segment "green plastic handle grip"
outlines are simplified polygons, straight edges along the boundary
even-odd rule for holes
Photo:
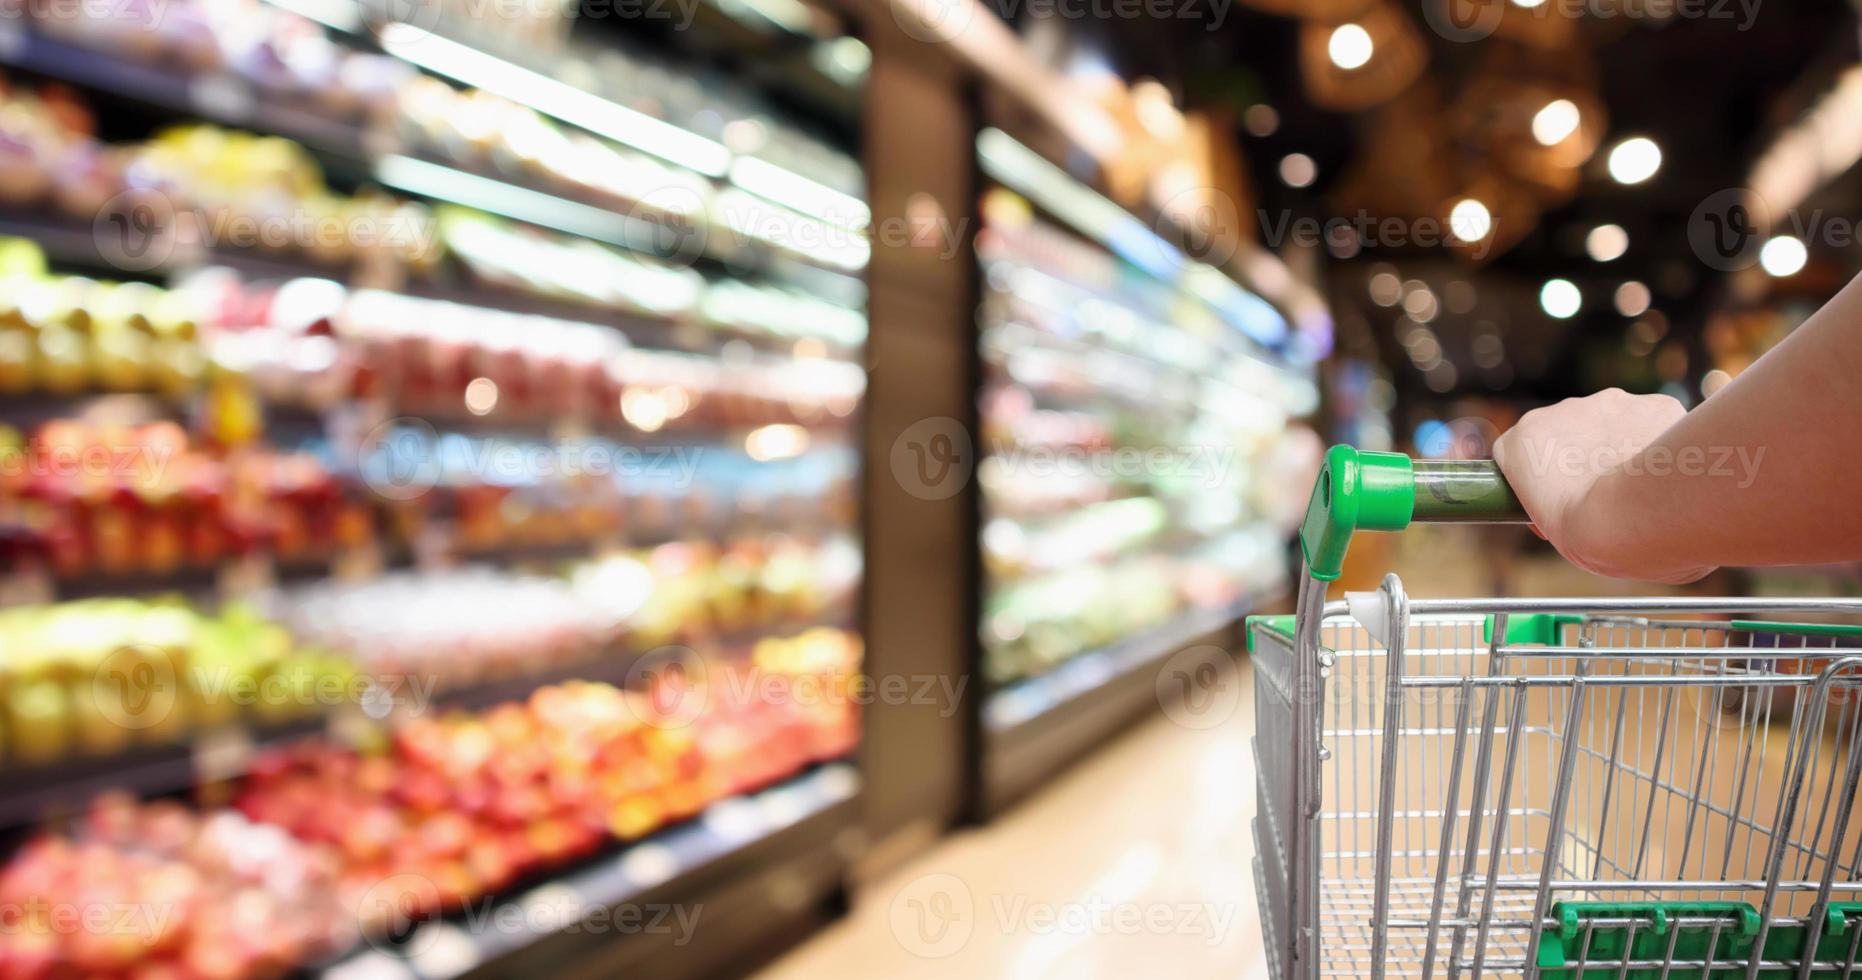
[[[1352,535],[1361,530],[1400,531],[1416,521],[1428,523],[1528,523],[1528,518],[1498,467],[1492,460],[1414,460],[1403,454],[1360,451],[1343,444],[1328,450],[1299,533],[1302,550],[1310,575],[1326,582],[1337,579]]]

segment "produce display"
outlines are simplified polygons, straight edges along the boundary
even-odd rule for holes
[[[354,667],[346,660],[299,639],[246,606],[232,603],[215,614],[205,613],[178,599],[115,598],[0,609],[0,692],[4,692],[4,713],[0,717],[0,761],[8,765],[44,764],[75,755],[112,755],[132,746],[174,742],[190,733],[233,722],[272,726],[325,712],[321,699],[356,695]]]
[[[356,916],[342,906],[334,854],[227,809],[197,812],[171,800],[142,804],[125,794],[109,794],[96,800],[68,834],[47,834],[25,844],[0,871],[0,907],[9,914],[0,941],[0,975],[12,980],[64,977],[164,977],[230,980],[275,976],[353,945],[358,934]]]
[[[70,395],[91,392],[150,392],[178,398],[198,392],[209,378],[209,366],[198,333],[198,316],[183,295],[143,283],[120,283],[48,274],[44,254],[30,240],[0,238],[0,395]]]
[[[312,454],[280,451],[261,445],[219,445],[168,421],[129,426],[60,420],[42,425],[28,437],[0,426],[0,455],[11,464],[0,468],[0,525],[11,529],[4,558],[8,566],[48,566],[57,576],[165,574],[184,568],[207,569],[257,551],[285,561],[328,557],[337,550],[374,539],[376,519],[359,488],[336,477]]]
[[[857,676],[858,642],[848,634],[825,630],[767,642],[728,676],[678,680],[667,674],[640,690],[577,682],[537,690],[527,701],[401,724],[380,745],[358,750],[310,739],[260,756],[230,809],[195,810],[169,800],[143,804],[119,793],[101,797],[65,831],[46,833],[20,847],[0,869],[0,976],[22,980],[58,977],[185,977],[221,980],[274,977],[345,951],[360,940],[444,911],[697,813],[712,802],[768,784],[810,764],[847,754],[858,724],[850,685]],[[87,928],[78,912],[89,907],[144,910],[145,916],[113,916],[105,928]],[[670,685],[705,685],[721,692],[762,684],[787,694],[749,700]]]
[[[1278,314],[1231,283],[1221,291],[1168,280],[1038,216],[1026,200],[1000,187],[985,193],[978,249],[985,284],[979,340],[987,380],[979,398],[983,452],[977,471],[985,511],[981,542],[986,579],[982,633],[986,672],[995,684],[1011,683],[1205,609],[1229,609],[1283,588],[1278,531],[1255,505],[1254,485],[1274,478],[1268,461],[1281,440],[1301,389],[1248,335],[1248,317]]]
[[[0,779],[0,980],[259,980],[316,975],[366,942],[404,940],[407,917],[449,913],[471,898],[506,900],[737,795],[793,781],[858,746],[862,639],[846,629],[861,579],[854,421],[865,393],[866,181],[852,156],[800,130],[756,94],[651,55],[576,47],[564,11],[444,7],[437,41],[378,5],[323,5],[312,20],[262,0],[194,0],[80,9],[24,3],[0,50],[0,227],[0,302]],[[104,906],[160,911],[124,929],[72,928],[67,912]],[[678,160],[680,139],[712,152]]]

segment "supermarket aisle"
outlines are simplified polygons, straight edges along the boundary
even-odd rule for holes
[[[993,825],[952,836],[927,855],[861,892],[850,916],[780,960],[762,975],[770,980],[819,980],[934,977],[1071,978],[1163,976],[1252,980],[1266,976],[1253,894],[1249,822],[1255,808],[1249,743],[1252,697],[1245,663],[1232,683],[1234,705],[1222,722],[1199,731],[1160,715],[1111,744]],[[1215,721],[1214,712],[1204,712],[1197,724]]]

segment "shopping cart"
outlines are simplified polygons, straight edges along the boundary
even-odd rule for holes
[[[1523,522],[1524,515],[1493,462],[1427,461],[1337,447],[1328,453],[1300,534],[1305,567],[1295,616],[1251,617],[1248,638],[1257,680],[1255,874],[1270,969],[1276,980],[1335,977],[1541,977],[1553,980],[1862,977],[1862,833],[1851,819],[1858,791],[1862,628],[1816,622],[1817,614],[1862,614],[1862,600],[1710,599],[1409,600],[1394,574],[1377,591],[1326,601],[1354,530],[1400,530],[1412,522]]]

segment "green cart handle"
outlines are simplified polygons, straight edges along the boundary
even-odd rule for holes
[[[1311,577],[1328,582],[1338,578],[1351,536],[1359,530],[1400,531],[1413,522],[1518,524],[1530,521],[1496,463],[1490,460],[1414,460],[1402,454],[1361,451],[1339,444],[1328,451],[1299,533],[1302,550]]]

